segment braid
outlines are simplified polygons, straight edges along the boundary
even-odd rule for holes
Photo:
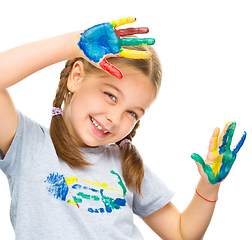
[[[142,195],[141,188],[144,177],[144,166],[142,158],[135,146],[131,143],[128,143],[123,146],[122,153],[122,164],[123,176],[126,184],[129,189],[136,191],[137,194]],[[129,135],[128,135],[123,139],[129,139],[131,142],[136,133],[136,131],[140,125],[140,121],[139,120]],[[116,143],[119,144],[120,142]]]
[[[52,118],[50,128],[50,134],[58,156],[69,165],[72,167],[77,168],[84,166],[91,165],[84,158],[84,154],[77,148],[73,141],[70,133],[67,128],[62,116],[58,115]],[[62,70],[58,87],[55,98],[53,102],[53,107],[57,107],[62,108],[63,102],[68,103],[71,98],[71,94],[69,95],[67,84],[68,77],[72,69],[74,63],[78,60],[82,60],[82,58],[75,58],[67,61],[64,69]]]

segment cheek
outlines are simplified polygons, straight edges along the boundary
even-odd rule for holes
[[[121,125],[121,132],[120,130],[121,136],[122,136],[120,140],[122,139],[131,133],[134,128],[136,124],[137,123],[132,123],[134,122],[127,120],[129,121],[123,121]]]
[[[89,115],[93,113],[97,112],[97,113],[105,109],[105,102],[101,95],[92,93],[88,91],[85,91],[81,92],[76,93],[78,94],[73,95],[73,97],[70,104],[71,112],[71,114],[79,117],[83,119],[83,117],[86,117],[86,115]]]

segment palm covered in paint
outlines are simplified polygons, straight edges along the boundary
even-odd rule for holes
[[[155,40],[151,38],[142,39],[140,38],[125,38],[123,39],[119,37],[129,35],[146,33],[149,31],[148,28],[131,28],[118,30],[115,28],[127,23],[131,23],[136,21],[136,19],[131,17],[132,18],[126,18],[110,22],[99,24],[85,30],[81,35],[78,45],[83,52],[85,56],[93,65],[106,71],[120,79],[123,77],[122,73],[119,69],[112,65],[107,62],[106,58],[111,57],[122,57],[138,59],[147,58],[151,58],[151,53],[144,51],[138,51],[123,49],[122,46],[129,46],[152,45],[155,43]]]
[[[246,133],[245,131],[241,139],[233,150],[230,149],[231,144],[234,132],[236,127],[236,123],[235,122],[231,123],[228,123],[222,133],[220,138],[218,140],[219,133],[220,131],[218,127],[214,132],[209,145],[209,149],[206,161],[199,155],[194,153],[190,156],[195,160],[202,178],[206,181],[212,183],[210,184],[215,184],[220,182],[224,180],[229,173],[233,164],[236,159],[237,154],[242,146],[246,138]]]

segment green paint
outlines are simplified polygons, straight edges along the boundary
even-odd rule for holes
[[[144,39],[140,38],[126,38],[122,39],[119,39],[119,45],[122,46],[140,46],[153,45],[155,43],[155,39],[153,38],[142,38]]]
[[[98,201],[101,199],[97,196],[86,194],[82,193],[84,192],[80,192],[76,195],[82,197],[84,199]]]
[[[247,133],[246,135],[246,131],[232,152],[230,148],[232,141],[233,135],[236,127],[236,123],[232,122],[227,129],[226,133],[224,135],[222,140],[222,144],[219,148],[218,154],[215,154],[213,161],[213,163],[216,159],[221,157],[221,166],[216,175],[212,169],[212,165],[205,164],[205,162],[201,156],[195,153],[191,154],[191,158],[197,162],[202,166],[203,170],[208,177],[208,179],[211,184],[215,184],[220,182],[224,180],[226,178],[230,171],[236,159],[236,156],[238,152],[244,143]]]
[[[118,184],[120,185],[123,191],[123,197],[126,195],[127,191],[127,190],[124,184],[123,183],[123,182],[119,174],[112,170],[111,173],[117,176],[119,180]]]
[[[73,196],[73,198],[76,204],[77,203],[82,203],[82,199],[75,196]]]

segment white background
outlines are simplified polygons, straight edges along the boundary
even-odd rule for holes
[[[208,1],[199,0],[153,1],[103,1],[67,0],[55,1],[50,0],[38,1],[24,0],[16,1],[0,1],[0,52],[21,44],[50,37],[71,31],[82,29],[95,24],[114,20],[124,17],[133,16],[137,17],[137,22],[127,27],[147,26],[151,29],[148,37],[156,38],[155,46],[160,56],[163,66],[163,85],[158,99],[143,119],[141,127],[134,140],[145,161],[176,193],[173,202],[181,212],[187,207],[194,193],[199,176],[195,163],[190,157],[191,152],[199,153],[204,157],[207,152],[209,139],[215,127],[223,127],[227,121],[237,121],[237,126],[233,141],[234,145],[238,140],[245,129],[249,133],[244,146],[239,153],[231,173],[221,187],[215,213],[204,239],[208,240],[231,239],[252,239],[250,215],[252,215],[251,198],[251,182],[252,156],[250,152],[251,147],[252,121],[251,107],[252,51],[252,8],[251,1],[216,0]],[[17,108],[32,118],[49,127],[51,106],[57,86],[59,75],[64,63],[58,63],[31,76],[24,81],[9,89]],[[9,218],[9,211],[10,199],[7,180],[4,174],[0,171],[0,239],[15,239]],[[143,233],[145,239],[159,239],[142,221],[136,218],[136,222]],[[16,71],[14,65],[12,71]]]

